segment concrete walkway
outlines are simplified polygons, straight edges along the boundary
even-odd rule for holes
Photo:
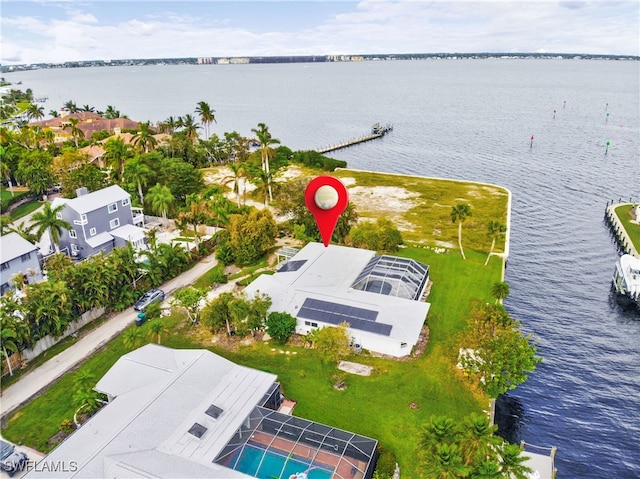
[[[22,377],[15,383],[2,391],[0,397],[0,415],[4,418],[14,410],[31,399],[67,372],[86,359],[108,342],[115,338],[127,327],[135,321],[137,314],[131,307],[114,316],[99,327],[80,339],[73,345]],[[189,270],[159,287],[166,292],[165,304],[170,298],[173,292],[189,285],[217,264],[214,254],[203,259]],[[214,290],[216,294],[233,290],[236,286],[235,282],[230,282],[220,286]]]

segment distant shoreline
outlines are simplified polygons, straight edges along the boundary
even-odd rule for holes
[[[42,63],[7,65],[0,66],[0,73],[7,73],[37,69],[123,66],[164,65],[215,65],[248,64],[301,63],[332,63],[374,61],[423,60],[455,60],[478,59],[521,59],[588,60],[640,61],[640,56],[628,55],[598,54],[570,53],[507,53],[495,52],[473,53],[444,53],[405,53],[401,54],[393,53],[368,54],[324,55],[259,56],[198,57],[129,59],[68,61],[60,63]]]

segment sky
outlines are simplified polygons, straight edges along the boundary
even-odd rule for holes
[[[184,1],[45,0],[31,1],[0,0],[0,63],[4,65],[116,59],[300,55],[342,55],[400,53],[558,53],[640,55],[640,2],[635,0],[558,1],[546,0],[445,0],[285,1],[218,1],[214,0]]]

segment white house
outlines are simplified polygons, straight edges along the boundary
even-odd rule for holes
[[[26,478],[126,479],[137,478],[182,478],[245,479],[257,477],[285,477],[313,469],[323,469],[325,477],[357,479],[369,479],[375,466],[377,441],[345,431],[277,412],[282,397],[275,375],[238,365],[206,350],[176,350],[153,344],[149,344],[120,358],[94,388],[106,394],[110,400],[106,405],[26,474]]]
[[[325,326],[335,326],[343,322],[351,324],[349,329],[353,344],[372,351],[398,357],[409,355],[418,340],[430,306],[423,297],[429,279],[427,266],[410,259],[384,255],[378,257],[374,251],[334,245],[324,246],[320,243],[309,243],[293,257],[274,275],[261,275],[244,290],[249,297],[259,292],[268,295],[272,300],[272,311],[287,312],[298,319],[296,333],[305,335],[313,329]]]

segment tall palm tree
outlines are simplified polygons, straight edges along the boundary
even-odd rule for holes
[[[240,207],[240,199],[241,195],[240,186],[240,180],[244,178],[246,182],[246,179],[244,165],[240,163],[231,163],[227,165],[233,174],[222,179],[225,184],[232,183],[232,189],[237,199],[237,206]]]
[[[259,123],[257,129],[250,130],[255,133],[258,141],[260,143],[262,164],[263,169],[267,174],[270,172],[269,165],[269,156],[273,154],[275,150],[270,146],[281,143],[278,139],[272,137],[265,123]],[[273,201],[271,189],[271,178],[268,178],[267,188],[269,195],[269,200]]]
[[[487,225],[487,234],[491,237],[492,241],[488,255],[484,264],[486,266],[492,253],[496,243],[496,239],[502,236],[506,231],[506,225],[498,221],[490,221]]]
[[[167,186],[161,184],[157,184],[149,190],[147,197],[151,210],[157,214],[160,213],[164,220],[165,226],[167,223],[167,211],[173,203],[175,199],[171,191]]]
[[[76,126],[80,123],[80,120],[76,118],[70,118],[67,122],[63,124],[63,130],[70,129],[71,137],[74,139],[75,147],[78,148],[78,138],[84,138],[84,132]]]
[[[12,197],[15,195],[12,181],[11,176],[11,168],[8,162],[4,161],[5,156],[5,152],[4,147],[0,146],[0,156],[4,159],[0,163],[0,171],[2,175],[7,180],[9,187],[10,192]]]
[[[500,303],[507,298],[510,292],[510,288],[507,282],[501,281],[503,282],[497,282],[492,285],[491,292],[492,296],[496,299],[496,303]]]
[[[119,137],[112,137],[107,140],[104,145],[105,152],[103,157],[107,162],[115,171],[115,176],[117,179],[122,178],[126,161],[131,158],[133,154],[131,145],[125,143],[123,139]]]
[[[154,132],[150,126],[150,122],[146,121],[139,124],[140,130],[135,136],[132,141],[135,147],[140,151],[147,153],[151,150],[155,149],[157,143],[157,139],[153,136]]]
[[[62,231],[71,229],[71,224],[64,220],[58,217],[65,205],[60,205],[52,209],[51,203],[48,202],[44,204],[43,209],[34,213],[31,218],[34,230],[39,238],[46,232],[48,233],[51,244],[57,252]]]
[[[50,110],[49,113],[50,116],[54,118],[56,118],[60,116],[59,112],[56,110]]]
[[[466,465],[475,464],[482,461],[484,458],[495,457],[495,448],[502,443],[502,439],[494,434],[499,427],[495,425],[491,425],[488,415],[484,414],[472,414],[464,419],[464,424],[461,445]]]
[[[124,169],[124,176],[128,181],[136,184],[141,203],[144,205],[143,185],[145,188],[152,173],[151,169],[145,164],[140,156],[136,156],[136,157],[126,162]]]
[[[205,129],[206,138],[209,139],[209,125],[213,122],[217,123],[214,115],[215,111],[204,101],[200,101],[197,106],[195,111],[200,117],[200,119]]]
[[[178,119],[177,119],[172,116],[169,116],[165,121],[161,122],[158,126],[160,130],[164,133],[173,134],[175,130],[179,127],[179,123]]]
[[[459,246],[463,259],[466,259],[462,245],[462,224],[468,217],[472,216],[471,208],[469,204],[459,203],[452,208],[451,215],[451,219],[453,223],[458,223],[458,240]]]
[[[192,115],[186,114],[181,120],[181,125],[185,133],[187,138],[193,143],[198,137],[197,131],[199,127],[199,124],[195,122],[195,120]]]
[[[80,111],[85,112],[95,112],[95,108],[87,104],[85,104],[81,109]]]
[[[27,118],[30,120],[36,120],[36,121],[41,119],[45,116],[44,111],[44,107],[38,105],[34,103],[33,103],[28,106],[28,107],[26,111]]]

